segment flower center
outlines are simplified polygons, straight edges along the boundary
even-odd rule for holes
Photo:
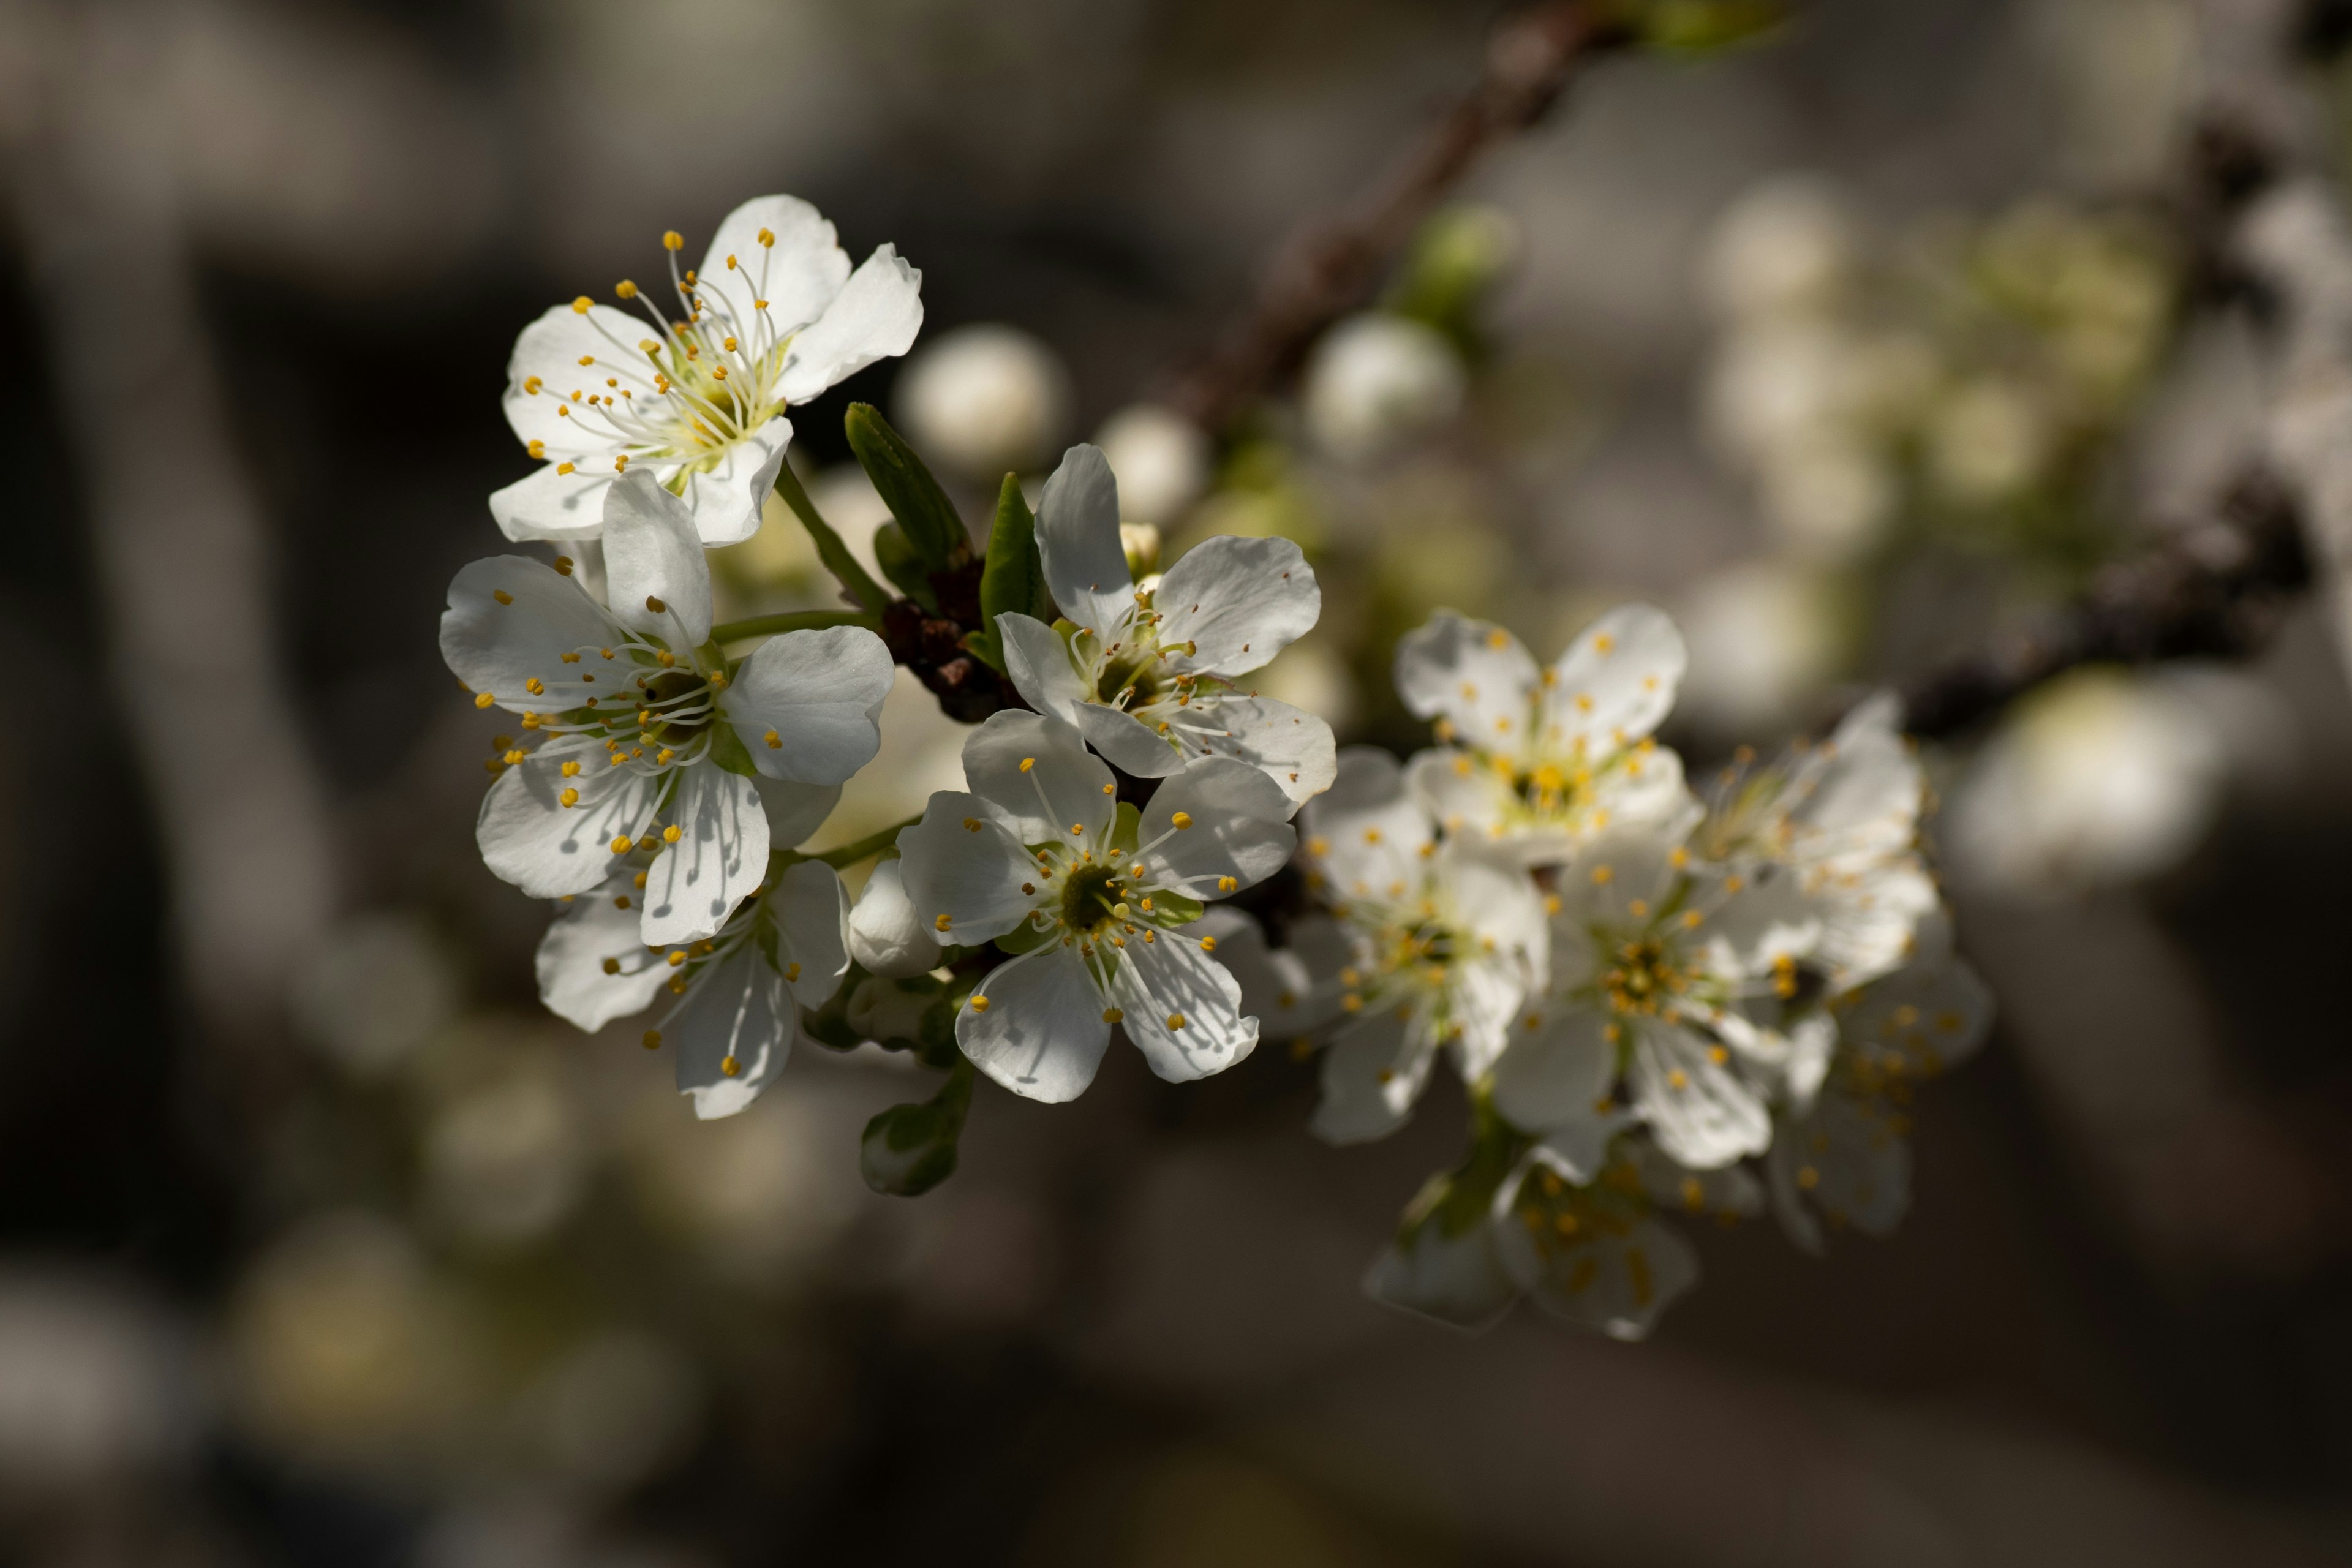
[[[1120,917],[1115,912],[1126,885],[1116,867],[1083,863],[1068,873],[1064,887],[1058,920],[1066,929],[1082,935],[1097,935]]]
[[[1622,942],[1615,950],[1612,965],[1602,975],[1601,984],[1612,1008],[1619,1012],[1656,1015],[1689,989],[1696,975],[1691,968],[1676,963],[1676,954],[1655,938],[1643,937]]]
[[[642,729],[662,743],[675,745],[698,736],[709,728],[716,712],[706,679],[698,673],[673,668],[651,678],[644,685],[645,699],[638,718]]]

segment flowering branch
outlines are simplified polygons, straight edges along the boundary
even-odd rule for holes
[[[1293,369],[1325,328],[1370,300],[1387,264],[1488,148],[1541,121],[1581,67],[1636,37],[1618,9],[1590,0],[1555,0],[1508,17],[1493,35],[1482,80],[1443,115],[1409,155],[1345,216],[1309,223],[1283,246],[1266,272],[1248,313],[1225,332],[1205,358],[1176,377],[1167,401],[1210,430],[1222,427],[1274,379]]]
[[[2284,612],[2311,584],[2312,570],[2296,503],[2273,475],[2255,468],[2232,486],[2214,519],[2183,531],[2147,553],[2105,567],[2082,596],[2016,636],[1953,660],[1903,689],[1905,730],[1918,738],[1947,738],[1995,713],[2035,686],[2068,669],[2092,662],[2139,663],[2180,657],[2242,657],[2264,645]]]

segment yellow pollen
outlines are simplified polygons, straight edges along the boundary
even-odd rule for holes
[[[476,695],[475,705],[478,709],[486,709],[492,705],[495,700],[492,694],[488,692],[483,692]]]
[[[667,607],[658,597],[652,595],[647,595],[645,602],[646,609],[650,612],[656,614],[664,613]]]
[[[679,842],[683,836],[682,828],[679,825],[672,824],[663,829],[662,837],[665,843],[673,844]]]
[[[951,925],[951,916],[945,913],[936,916],[934,923],[936,930],[943,932],[949,931]]]
[[[542,681],[537,676],[527,679],[525,683],[525,689],[533,695],[543,694],[545,689]]]
[[[1025,773],[1032,770],[1036,760],[1033,757],[1023,759],[1019,766],[1019,771]]]
[[[666,249],[674,252],[681,250],[684,243],[683,237],[677,230],[667,230],[662,235],[662,244]]]
[[[564,777],[575,777],[581,773],[581,764],[576,761],[567,761],[562,764],[561,771]]]
[[[1217,885],[1220,892],[1230,893],[1236,890],[1238,884],[1236,879],[1231,876],[1220,876]]]
[[[1593,638],[1592,645],[1594,651],[1598,654],[1605,656],[1613,650],[1614,643],[1613,639],[1609,634],[1598,634]]]
[[[974,994],[970,999],[970,1007],[976,1013],[984,1013],[990,1005],[989,1000],[985,995]]]
[[[1193,820],[1189,814],[1180,811],[1171,816],[1171,826],[1178,830],[1189,829]]]
[[[576,806],[580,797],[579,791],[575,788],[566,788],[561,793],[560,799],[562,805],[568,808]]]
[[[1168,1027],[1172,1030],[1180,1030],[1186,1026],[1186,1019],[1184,1015],[1181,1013],[1171,1013],[1167,1017],[1166,1023]]]
[[[781,739],[778,731],[771,729],[765,732],[763,739],[766,745],[772,749],[781,749]]]
[[[545,447],[543,440],[534,438],[528,443],[527,447],[528,455],[534,459],[542,459],[545,455]]]
[[[561,475],[569,475],[575,471],[575,465],[568,461],[558,464],[557,472]]]
[[[1216,939],[1212,936],[1201,938],[1200,946],[1203,952],[1213,952],[1216,946]]]
[[[1595,867],[1591,874],[1591,880],[1595,886],[1605,885],[1611,881],[1613,876],[1613,868],[1605,865]]]
[[[613,839],[609,847],[612,853],[617,855],[627,853],[633,847],[633,841],[626,836],[618,836]]]
[[[670,950],[667,956],[667,962],[671,968],[679,967],[687,962],[688,955],[683,948]]]
[[[583,295],[576,298],[572,302],[572,308],[575,313],[584,316],[588,313],[593,302],[588,296]]]
[[[740,1060],[734,1055],[730,1054],[722,1058],[720,1068],[724,1076],[730,1078],[740,1076],[741,1069]]]

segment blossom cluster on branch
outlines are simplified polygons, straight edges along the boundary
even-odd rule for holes
[[[1822,1220],[1883,1233],[1906,1204],[1905,1119],[1912,1086],[1974,1049],[1990,1016],[1984,990],[1952,954],[1936,887],[1915,845],[1924,785],[1887,699],[1864,705],[1827,742],[1734,767],[1700,796],[1654,733],[1671,710],[1685,657],[1675,625],[1645,605],[1612,611],[1544,668],[1503,628],[1442,611],[1399,647],[1398,690],[1438,742],[1403,763],[1367,747],[1339,751],[1325,720],[1255,690],[1253,675],[1317,625],[1322,591],[1301,547],[1285,538],[1209,537],[1159,571],[1150,543],[1122,529],[1117,479],[1100,449],[1071,447],[1031,505],[1008,474],[983,544],[906,440],[863,404],[846,415],[848,442],[893,517],[874,540],[881,584],[845,549],[786,464],[791,408],[916,339],[922,276],[886,246],[855,269],[813,207],[769,195],[730,215],[698,269],[679,270],[680,236],[666,235],[674,318],[625,280],[618,310],[583,298],[526,328],[515,349],[505,409],[540,471],[491,498],[500,528],[562,552],[477,561],[452,584],[440,645],[478,709],[500,710],[477,839],[492,872],[557,908],[537,958],[545,1005],[586,1031],[633,1016],[704,1119],[738,1113],[777,1079],[797,1044],[902,1050],[945,1075],[933,1097],[876,1116],[860,1153],[871,1186],[911,1196],[950,1175],[978,1077],[1044,1102],[1076,1099],[1121,1035],[1160,1079],[1183,1082],[1237,1066],[1268,1036],[1321,1054],[1318,1136],[1360,1142],[1402,1125],[1444,1057],[1468,1089],[1469,1158],[1429,1184],[1367,1283],[1378,1298],[1454,1323],[1486,1321],[1523,1292],[1580,1323],[1633,1335],[1696,1275],[1695,1257],[1660,1213],[1752,1214],[1771,1202],[1801,1244],[1818,1246]],[[803,851],[879,746],[881,707],[902,663],[962,722],[964,789],[934,793],[919,817],[822,854]],[[750,538],[772,489],[807,531],[850,606],[717,622],[707,550]],[[1229,903],[1297,863],[1308,907]],[[854,905],[840,874],[874,861]]]

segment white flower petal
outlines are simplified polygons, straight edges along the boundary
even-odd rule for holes
[[[1001,612],[995,620],[1009,677],[1024,700],[1034,709],[1072,723],[1077,722],[1077,707],[1093,695],[1086,680],[1071,662],[1068,647],[1054,628],[1023,613]]]
[[[1712,1169],[1764,1151],[1771,1141],[1770,1119],[1757,1094],[1723,1061],[1717,1060],[1714,1043],[1679,1025],[1643,1020],[1634,1029],[1634,1044],[1628,1076],[1635,1104],[1664,1152],[1693,1170]]]
[[[1886,976],[1833,1005],[1843,1049],[1882,1068],[1890,1068],[1910,1078],[1934,1076],[1969,1058],[1984,1044],[1995,1008],[1990,993],[1970,967],[1956,957],[1914,964]]]
[[[1339,751],[1333,786],[1306,805],[1300,816],[1309,855],[1338,897],[1349,898],[1374,894],[1399,884],[1417,887],[1425,871],[1422,852],[1434,838],[1428,816],[1404,789],[1402,772],[1394,758],[1379,748],[1358,746]]]
[[[574,752],[586,763],[579,775],[567,779],[559,771],[565,753],[542,750],[522,763],[506,769],[487,792],[478,820],[477,842],[489,870],[531,896],[551,898],[585,893],[609,876],[614,856],[610,845],[616,837],[637,837],[651,825],[666,780],[630,769],[605,766],[601,750]],[[577,791],[575,805],[567,808],[561,800],[565,789]]]
[[[1388,1135],[1406,1120],[1426,1082],[1434,1052],[1422,1029],[1385,1012],[1340,1033],[1324,1051],[1319,1071],[1320,1100],[1309,1126],[1315,1135],[1334,1145],[1367,1142]]]
[[[796,334],[790,344],[777,390],[789,404],[804,403],[878,360],[905,353],[918,335],[923,320],[920,271],[899,258],[893,245],[884,244],[859,266],[814,322]]]
[[[1532,879],[1516,868],[1494,863],[1476,848],[1448,844],[1435,857],[1438,871],[1465,927],[1484,955],[1514,964],[1518,983],[1529,991],[1540,990],[1547,981],[1549,932],[1542,900]],[[1517,1006],[1517,999],[1501,1004],[1506,1014]]]
[[[661,1021],[661,1041],[677,1051],[676,1082],[680,1092],[692,1097],[697,1118],[712,1121],[737,1113],[747,1108],[782,1070],[798,1033],[796,1012],[781,977],[749,942],[697,979],[682,1003]]]
[[[775,960],[796,1003],[814,1009],[830,1002],[850,963],[845,931],[851,911],[847,894],[835,869],[821,861],[803,860],[787,867],[768,905],[777,921],[778,941]]]
[[[609,461],[592,461],[566,475],[551,461],[530,475],[492,493],[488,502],[493,518],[506,537],[516,542],[543,540],[559,542],[593,539],[602,528],[604,496],[616,476]]]
[[[537,950],[535,966],[541,998],[549,1010],[583,1030],[593,1032],[614,1020],[642,1011],[656,1000],[670,970],[661,958],[648,952],[640,934],[640,920],[631,878],[623,876],[610,879],[592,892],[580,895],[552,920]]]
[[[1290,804],[1279,787],[1255,768],[1224,758],[1197,760],[1160,785],[1142,815],[1138,843],[1159,846],[1148,854],[1154,879],[1187,883],[1191,896],[1207,900],[1255,883],[1281,869],[1296,848],[1296,834],[1285,819]],[[1236,889],[1223,889],[1216,879],[1234,878]],[[1181,812],[1189,825],[1178,829],[1173,821]]]
[[[1539,677],[1534,659],[1514,636],[1491,623],[1472,620],[1450,610],[1442,610],[1400,642],[1396,656],[1396,682],[1406,708],[1419,718],[1449,720],[1463,744],[1516,753],[1530,743]]]
[[[1115,478],[1099,447],[1083,444],[1070,447],[1045,487],[1037,518],[1036,534],[1044,573],[1060,613],[1079,626],[1108,634],[1133,606],[1133,587],[1118,528],[1119,515]]]
[[[1382,1251],[1363,1280],[1365,1293],[1381,1303],[1451,1327],[1478,1332],[1502,1318],[1517,1298],[1518,1289],[1503,1267],[1492,1222],[1484,1218],[1458,1235],[1448,1236],[1433,1216]]]
[[[1663,906],[1681,873],[1674,863],[1679,842],[1674,836],[1646,828],[1612,829],[1595,839],[1559,874],[1554,895],[1560,900],[1556,919],[1570,925],[1640,929]],[[1633,912],[1636,904],[1644,907],[1642,914]]]
[[[1644,1338],[1662,1310],[1697,1281],[1697,1257],[1686,1241],[1665,1226],[1646,1218],[1635,1221],[1623,1235],[1604,1234],[1589,1227],[1571,1240],[1535,1236],[1527,1226],[1506,1219],[1496,1224],[1497,1249],[1508,1274],[1539,1306],[1565,1321],[1627,1341]]]
[[[617,641],[609,616],[578,584],[539,562],[515,555],[471,562],[453,581],[439,630],[443,658],[471,691],[490,693],[499,704],[517,711],[555,711],[574,704],[558,691],[578,685],[583,668],[564,663],[565,656]],[[539,679],[543,690],[533,694],[525,684]]]
[[[1647,1138],[1628,1141],[1632,1163],[1644,1191],[1654,1203],[1690,1213],[1751,1217],[1764,1211],[1764,1188],[1745,1167],[1734,1165],[1699,1172],[1683,1166]]]
[[[815,321],[841,291],[852,270],[849,258],[837,243],[835,229],[811,204],[792,195],[772,195],[752,198],[735,208],[719,225],[697,276],[696,292],[718,302],[743,342],[756,345],[762,341],[757,330],[742,331],[763,318],[775,335],[785,336]],[[761,230],[770,231],[773,243],[761,244]],[[762,299],[768,303],[764,313],[754,303]]]
[[[980,795],[940,791],[932,795],[921,821],[898,834],[903,887],[918,918],[945,941],[974,945],[1016,929],[1038,901],[1038,896],[1022,892],[1023,883],[1042,887],[1039,871],[1026,847],[1019,821]]]
[[[1329,788],[1336,776],[1336,742],[1328,724],[1318,716],[1267,697],[1223,695],[1192,705],[1198,725],[1217,731],[1203,735],[1196,730],[1184,737],[1193,750],[1234,758],[1259,769],[1282,788],[1294,807]],[[1169,704],[1156,705],[1152,717],[1167,719]]]
[[[1419,804],[1453,836],[1497,838],[1504,833],[1507,807],[1514,795],[1510,783],[1494,769],[1481,765],[1468,752],[1450,747],[1425,749],[1412,755],[1405,769],[1408,787]]]
[[[1075,1099],[1091,1083],[1108,1045],[1112,1025],[1103,1016],[1109,1006],[1076,948],[1055,945],[1007,963],[985,976],[974,994],[988,1001],[984,1010],[967,1005],[956,1019],[958,1044],[979,1069],[1013,1092],[1037,1100],[1058,1103]]]
[[[1822,1096],[1811,1114],[1785,1127],[1769,1166],[1776,1189],[1784,1185],[1801,1194],[1801,1201],[1782,1204],[1801,1213],[1806,1204],[1834,1220],[1880,1238],[1891,1234],[1907,1210],[1910,1192],[1910,1152],[1906,1140],[1894,1127],[1890,1110],[1874,1100],[1832,1091]],[[1804,1226],[1790,1227],[1802,1243]]]
[[[686,656],[708,640],[712,622],[712,597],[709,569],[694,519],[684,502],[656,483],[651,473],[641,469],[623,475],[606,490],[602,537],[613,614],[626,626],[661,639],[674,651]]]
[[[772,848],[797,847],[815,833],[828,818],[842,794],[842,784],[811,784],[761,775],[751,781],[759,793],[768,818]]]
[[[1244,1010],[1260,1020],[1262,1038],[1284,1039],[1300,1037],[1339,1015],[1340,992],[1336,984],[1318,987],[1318,978],[1333,974],[1348,962],[1345,939],[1336,923],[1322,916],[1307,916],[1291,923],[1289,948],[1271,948],[1263,927],[1251,915],[1223,904],[1213,904],[1185,931],[1216,939],[1216,956],[1242,987]]]
[[[1286,539],[1220,536],[1206,540],[1184,554],[1166,573],[1154,595],[1153,608],[1165,617],[1154,634],[1162,646],[1192,645],[1193,652],[1171,659],[1178,669],[1231,678],[1256,669],[1314,626],[1320,613],[1320,588],[1298,545]]]
[[[744,662],[720,700],[720,709],[736,730],[758,770],[769,776],[820,784],[842,784],[874,757],[879,747],[878,712],[895,677],[892,658],[878,637],[860,626],[791,631],[767,640]]]
[[[677,842],[666,843],[648,869],[644,897],[643,940],[651,946],[691,942],[715,933],[740,902],[757,890],[765,879],[770,844],[767,817],[752,781],[705,762],[687,768],[665,813],[682,832]]]
[[[1492,1091],[1496,1110],[1520,1130],[1538,1133],[1592,1121],[1603,1114],[1594,1108],[1608,1092],[1616,1075],[1616,1046],[1603,1036],[1604,1019],[1587,1008],[1562,1006],[1548,1016],[1531,1010],[1537,1027],[1517,1029],[1494,1068]]]
[[[1163,777],[1176,773],[1184,766],[1184,755],[1144,721],[1127,712],[1097,702],[1082,701],[1075,706],[1076,725],[1097,752],[1121,770],[1139,777]]]
[[[1671,708],[1688,658],[1680,634],[1666,615],[1647,605],[1631,605],[1614,608],[1586,629],[1555,662],[1544,696],[1544,742],[1552,747],[1586,742],[1588,754],[1599,756],[1650,734]]]
[[[1839,858],[1895,856],[1911,848],[1924,793],[1924,771],[1896,727],[1899,707],[1892,693],[1880,693],[1858,705],[1841,723],[1830,741],[1812,753],[1801,776],[1805,788],[1790,808],[1793,858],[1801,859],[1825,854]]]
[[[1204,952],[1192,926],[1160,931],[1152,943],[1133,937],[1119,953],[1109,993],[1114,1005],[1122,1011],[1125,1030],[1158,1078],[1171,1081],[1188,1081],[1223,1071],[1250,1056],[1259,1038],[1258,1020],[1241,1012],[1242,989],[1230,973]]]
[[[604,395],[606,377],[618,377],[634,392],[651,392],[646,356],[635,346],[648,336],[647,323],[609,305],[592,304],[584,315],[569,304],[551,307],[520,332],[511,353],[502,406],[509,426],[522,443],[541,442],[548,459],[606,453],[602,467],[610,472],[609,454],[621,447],[605,421],[575,393]]]
[[[848,953],[868,973],[889,979],[911,978],[928,973],[940,963],[940,949],[931,934],[931,922],[922,918],[903,887],[903,860],[885,859],[875,868],[850,916],[847,930]]]
[[[973,792],[995,803],[1019,824],[1019,840],[1024,844],[1091,842],[1107,833],[1117,813],[1113,776],[1108,767],[1087,752],[1080,731],[1048,716],[1006,710],[992,715],[968,738],[961,754],[968,784]]]
[[[777,416],[728,445],[709,466],[686,469],[684,500],[700,541],[707,546],[722,546],[747,541],[761,525],[765,502],[783,463],[793,429],[788,420]],[[676,482],[681,468],[671,464],[657,470],[665,484]]]

